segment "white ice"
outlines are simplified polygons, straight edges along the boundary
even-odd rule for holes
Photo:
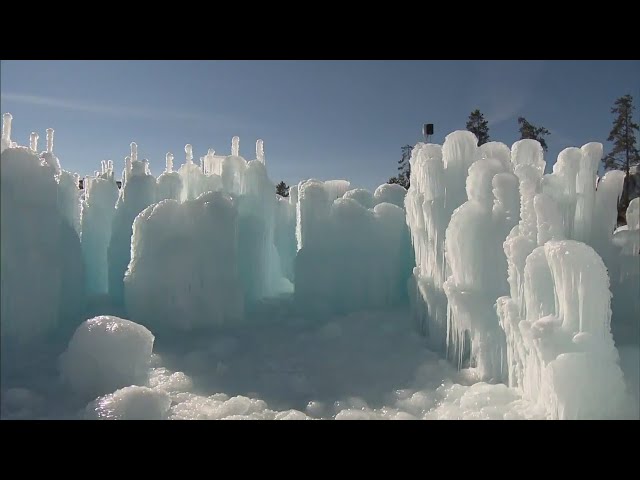
[[[66,350],[60,358],[60,367],[62,380],[69,385],[74,392],[81,396],[90,398],[111,392],[115,389],[146,381],[155,337],[148,329],[131,321],[111,316],[99,316],[83,322],[74,333]]]
[[[637,362],[640,340],[640,205],[637,198],[628,205],[626,227],[616,229],[617,206],[625,176],[621,171],[596,177],[604,147],[596,142],[562,151],[549,174],[539,142],[521,139],[511,147],[495,141],[478,147],[474,135],[463,130],[448,135],[443,145],[417,143],[411,156],[411,189],[384,184],[371,193],[344,180],[305,180],[291,187],[289,199],[277,196],[266,167],[263,141],[257,140],[254,161],[240,157],[238,136],[231,140],[231,155],[220,155],[210,148],[196,165],[192,145],[185,146],[185,164],[175,170],[172,153],[166,155],[164,172],[156,179],[132,142],[118,191],[112,161],[104,161],[94,176],[84,178],[84,192],[78,191],[79,176],[63,170],[53,150],[53,130],[47,130],[47,149],[38,155],[36,132],[22,148],[11,139],[11,115],[3,115],[1,160],[2,228],[2,418],[154,418],[268,419],[603,418],[640,418]],[[61,375],[50,372],[61,352]]]

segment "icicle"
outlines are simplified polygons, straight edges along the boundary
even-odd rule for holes
[[[166,155],[166,168],[165,170],[168,174],[169,173],[173,172],[173,163],[174,155],[170,152],[169,151]]]
[[[12,122],[12,114],[8,113],[3,114],[2,134],[2,138],[7,139],[5,140],[10,141]]]
[[[52,128],[48,128],[47,130],[46,128],[46,133],[47,153],[53,153],[53,152],[54,130]]]
[[[238,136],[234,136],[232,139],[232,155],[235,156],[239,156],[239,138]]]
[[[189,163],[193,163],[193,159],[192,146],[191,144],[187,144],[184,149],[186,154],[186,162]]]
[[[79,188],[80,180],[80,175],[78,173],[74,173],[74,175],[73,175],[76,187]]]
[[[137,145],[135,142],[131,142],[130,146],[131,150],[131,160],[132,162],[137,161]]]
[[[30,149],[34,152],[38,151],[37,150],[37,144],[39,136],[37,133],[38,132],[32,132],[30,135]]]
[[[105,174],[107,170],[106,162],[107,161],[103,160],[101,162],[101,174]]]
[[[264,150],[263,140],[262,139],[258,139],[256,143],[256,159],[262,163],[265,164]]]

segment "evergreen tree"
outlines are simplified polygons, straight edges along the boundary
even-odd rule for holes
[[[488,121],[484,119],[483,115],[478,108],[470,114],[466,125],[466,129],[471,132],[474,133],[478,140],[478,146],[485,144],[489,141],[489,134]]]
[[[520,126],[519,130],[521,134],[521,139],[530,139],[537,140],[545,151],[549,150],[544,137],[550,134],[549,130],[543,127],[537,127],[529,122],[523,117],[518,117],[518,123]]]
[[[625,223],[626,208],[634,195],[632,191],[637,181],[636,175],[631,176],[631,168],[640,164],[640,153],[636,144],[636,133],[640,128],[638,124],[633,122],[633,113],[635,109],[632,96],[628,94],[617,99],[610,112],[615,115],[612,129],[606,141],[613,142],[613,149],[603,157],[605,170],[621,170],[626,172],[622,195],[618,206],[619,220]]]
[[[413,148],[414,147],[410,145],[406,145],[402,147],[401,146],[402,156],[398,163],[398,168],[399,174],[395,177],[389,179],[388,183],[393,184],[399,184],[408,189],[410,185],[410,162],[409,162]]]
[[[284,197],[288,197],[289,195],[289,191],[290,187],[283,181],[282,181],[276,185],[276,193],[281,196]]]

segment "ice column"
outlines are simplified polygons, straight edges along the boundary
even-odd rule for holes
[[[264,140],[258,139],[256,143],[256,159],[262,163],[265,164],[264,148],[263,141]]]

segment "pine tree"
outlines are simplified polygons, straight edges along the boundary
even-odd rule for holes
[[[413,146],[409,145],[404,145],[406,146],[401,147],[402,155],[401,159],[398,162],[398,168],[399,174],[395,177],[389,179],[388,183],[393,184],[399,184],[408,189],[410,185],[410,159]]]
[[[520,126],[519,130],[521,134],[521,139],[530,139],[537,140],[545,151],[549,150],[544,137],[550,134],[550,131],[543,127],[537,127],[530,123],[523,117],[518,117],[518,123]]]
[[[471,132],[474,133],[478,140],[478,146],[485,144],[489,141],[489,134],[488,121],[484,119],[483,115],[478,108],[470,114],[466,125],[466,129]]]
[[[635,109],[632,96],[628,94],[617,99],[614,104],[611,110],[612,114],[616,115],[607,141],[613,142],[613,148],[603,159],[605,170],[621,170],[625,172],[625,178],[622,195],[618,205],[619,219],[624,222],[626,211],[632,195],[632,186],[635,182],[631,175],[631,168],[640,164],[640,153],[636,144],[636,133],[640,128],[638,124],[633,122],[633,113]]]
[[[281,196],[285,198],[289,196],[289,191],[290,187],[283,181],[282,181],[276,185],[276,193]]]

